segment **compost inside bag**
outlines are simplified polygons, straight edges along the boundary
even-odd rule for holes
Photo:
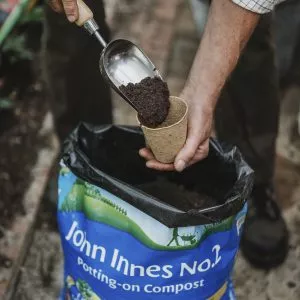
[[[237,148],[219,144],[216,140],[211,139],[209,156],[181,173],[171,172],[159,172],[145,168],[145,161],[139,157],[138,150],[144,146],[144,139],[140,129],[133,127],[105,126],[97,127],[81,124],[64,144],[59,186],[58,218],[65,258],[65,283],[64,295],[72,299],[83,295],[88,290],[93,299],[166,299],[167,295],[171,299],[232,299],[233,295],[230,280],[230,275],[239,243],[240,235],[246,212],[246,201],[252,187],[253,179],[253,172],[243,159]]]

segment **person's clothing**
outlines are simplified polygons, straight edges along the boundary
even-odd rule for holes
[[[280,3],[285,1],[287,0],[232,0],[233,2],[246,9],[252,11],[256,13],[263,14],[268,13],[274,10],[275,6]]]
[[[46,20],[43,47],[45,77],[49,92],[54,119],[57,132],[61,142],[80,121],[88,122],[94,124],[107,124],[112,123],[112,108],[110,90],[108,86],[104,81],[99,70],[99,61],[101,50],[100,44],[83,29],[69,23],[64,15],[53,12],[51,8],[45,5]],[[106,40],[109,40],[109,30],[105,22],[105,14],[103,4],[101,0],[87,0],[86,3],[91,8],[94,13],[94,17],[99,25],[101,33]]]
[[[278,130],[279,112],[279,101],[278,82],[273,41],[272,28],[272,14],[263,15],[244,51],[236,68],[227,83],[219,100],[216,110],[215,124],[218,137],[222,140],[229,142],[238,146],[245,157],[246,161],[250,164],[255,171],[257,184],[267,184],[273,180],[275,159],[275,149]]]
[[[297,12],[300,0],[289,0],[277,7],[275,15],[275,32],[273,26],[274,19],[271,14],[263,15],[259,24],[245,49],[236,69],[229,80],[217,105],[215,122],[217,134],[219,138],[237,145],[241,150],[249,164],[254,168],[258,185],[272,182],[274,174],[275,154],[276,139],[278,131],[279,113],[279,104],[278,65],[280,73],[280,78],[282,82],[286,79],[291,79],[291,72],[296,75],[299,70],[291,67],[299,60],[300,56],[296,50],[300,38],[299,15],[293,12]],[[200,35],[204,29],[201,21],[197,19],[197,10],[196,1],[192,1]],[[198,0],[201,5],[209,5],[209,0]],[[292,44],[288,45],[282,41],[287,41]],[[276,44],[274,45],[274,35]]]
[[[266,270],[277,267],[285,261],[289,251],[289,234],[287,226],[280,209],[277,203],[276,194],[272,185],[259,186],[255,185],[248,202],[248,211],[243,230],[243,234],[241,240],[241,251],[245,258],[254,266]]]
[[[283,45],[278,36],[276,51],[273,41],[273,17],[271,13],[262,16],[260,21],[245,49],[236,68],[229,79],[219,100],[216,110],[215,124],[218,137],[223,140],[238,145],[246,160],[255,170],[256,180],[253,191],[249,200],[249,212],[244,227],[244,231],[241,242],[242,253],[246,259],[257,267],[266,269],[278,266],[286,259],[289,247],[289,239],[287,227],[276,200],[276,196],[272,187],[274,173],[276,142],[279,120],[279,85],[277,65],[279,61],[279,70],[283,73],[284,66],[280,64],[287,61],[291,62],[290,46]],[[287,14],[281,21],[282,25],[285,18],[289,17],[287,24],[291,26],[279,26],[280,22],[276,22],[277,34],[283,37],[292,30],[296,31],[298,18],[296,14],[292,16]],[[203,22],[197,18],[197,10],[194,11],[201,36],[204,29]],[[280,14],[281,8],[286,4],[281,4],[276,11],[276,17]],[[201,4],[209,4],[208,0],[201,0]],[[279,56],[276,61],[275,52],[279,52]],[[194,6],[196,0],[190,0]],[[264,228],[258,234],[258,228]],[[280,78],[284,78],[288,71],[285,75],[281,74]]]
[[[275,10],[274,29],[276,51],[281,87],[284,88],[293,84],[300,85],[300,0],[289,0],[279,5]]]
[[[276,51],[280,78],[280,84],[282,97],[281,112],[281,120],[280,129],[284,134],[280,137],[281,141],[277,146],[277,150],[278,154],[296,165],[300,165],[300,79],[300,0],[291,0],[279,5],[276,9],[276,15],[274,27],[276,49],[280,49],[280,51]]]
[[[216,111],[216,130],[220,138],[238,145],[247,160],[254,169],[256,174],[256,184],[267,184],[273,181],[275,163],[276,141],[278,132],[279,114],[279,81],[281,89],[293,84],[300,84],[300,0],[290,0],[278,6],[273,17],[269,14],[264,15],[245,49],[237,67],[226,85]]]

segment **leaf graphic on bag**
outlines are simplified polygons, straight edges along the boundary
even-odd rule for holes
[[[82,211],[82,207],[83,199],[85,192],[85,187],[84,183],[81,179],[77,179],[68,195],[66,197],[62,205],[61,210],[67,212],[78,211]]]

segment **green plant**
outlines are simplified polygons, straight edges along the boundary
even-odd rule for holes
[[[102,196],[99,190],[94,186],[87,183],[86,184],[86,195],[93,198],[97,199],[103,202],[113,208],[117,211],[126,216],[127,214],[126,210],[114,203],[110,200]]]
[[[0,30],[0,46],[2,46],[2,52],[5,53],[9,52],[9,58],[12,64],[13,63],[19,60],[29,60],[33,59],[33,55],[32,51],[27,48],[26,44],[26,36],[23,34],[19,34],[14,31],[14,28],[18,25],[23,25],[32,22],[41,22],[43,18],[43,11],[42,7],[34,7],[31,11],[27,11],[29,0],[22,0],[14,9],[7,18]]]
[[[93,292],[91,288],[87,282],[83,280],[79,279],[76,281],[76,285],[79,291],[84,299],[90,299],[90,298],[93,294]]]
[[[23,14],[20,19],[19,24],[21,25],[26,24],[30,22],[40,22],[43,20],[44,16],[44,11],[42,7],[40,6],[36,6],[30,11]]]
[[[4,42],[20,20],[23,14],[27,8],[28,6],[29,0],[21,0],[14,8],[7,18],[6,19],[0,30],[0,46],[2,46]]]
[[[3,53],[8,52],[10,52],[9,58],[12,63],[16,62],[16,61],[25,59],[28,60],[32,60],[33,58],[33,53],[26,46],[26,39],[25,35],[19,35],[13,34],[8,38],[3,46],[3,50],[2,48]]]
[[[60,210],[66,212],[78,211],[82,211],[82,205],[83,199],[85,192],[85,186],[82,180],[78,179],[77,179],[73,186],[71,190],[64,200],[64,201]]]
[[[67,167],[62,167],[60,170],[60,175],[63,176],[64,176],[70,173],[71,172],[69,168]]]
[[[9,98],[0,98],[0,110],[6,110],[11,109],[15,106],[14,105],[13,101]]]

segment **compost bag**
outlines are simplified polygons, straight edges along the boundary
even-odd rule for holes
[[[235,299],[230,277],[237,251],[247,208],[246,200],[252,188],[253,172],[245,162],[237,148],[222,145],[212,138],[210,142],[210,153],[206,159],[192,166],[180,174],[175,172],[159,172],[145,168],[145,161],[138,156],[138,151],[144,144],[144,137],[138,128],[111,126],[93,127],[82,123],[64,143],[59,180],[58,220],[64,254],[65,264],[63,299],[142,300],[150,299],[165,300]]]

